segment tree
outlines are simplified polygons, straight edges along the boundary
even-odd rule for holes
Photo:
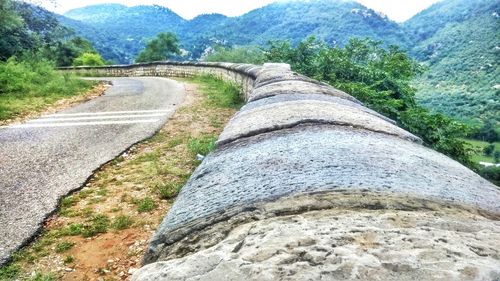
[[[148,42],[146,48],[142,51],[140,53],[136,59],[136,62],[140,63],[143,62],[164,61],[168,59],[175,54],[180,54],[180,48],[179,50],[178,40],[175,34],[168,32],[170,33],[158,33],[157,37]]]
[[[74,59],[73,65],[76,66],[100,66],[105,64],[104,60],[102,58],[99,54],[93,53],[83,53],[82,55]]]
[[[494,159],[494,161],[495,163],[499,163],[500,161],[500,151],[495,151],[493,155]]]
[[[231,48],[220,46],[214,47],[213,52],[207,55],[203,60],[210,62],[227,62],[242,63],[261,64],[265,61],[265,57],[263,52],[260,48],[255,46],[235,47]]]
[[[494,144],[490,144],[485,147],[484,146],[483,152],[485,156],[492,156],[493,152],[494,152],[495,148]]]
[[[489,120],[484,123],[484,124],[474,136],[474,138],[484,141],[490,142],[491,143],[500,140],[500,135],[495,129],[495,125],[493,121]]]
[[[20,49],[22,37],[25,34],[24,23],[22,19],[15,10],[10,0],[1,0],[0,3],[0,60],[5,61],[10,57],[20,52],[21,48]]]

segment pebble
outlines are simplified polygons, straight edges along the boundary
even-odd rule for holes
[[[128,270],[128,274],[131,275],[135,273],[138,269],[136,268],[131,268]]]

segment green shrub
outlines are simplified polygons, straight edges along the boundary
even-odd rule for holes
[[[64,242],[59,243],[56,245],[56,249],[55,249],[57,253],[61,253],[70,250],[75,244],[71,242],[64,241]]]
[[[138,201],[137,204],[138,212],[142,213],[145,212],[149,212],[157,208],[156,204],[152,198],[148,197],[147,197],[143,199]]]
[[[101,66],[105,64],[104,60],[103,59],[99,54],[93,53],[84,53],[78,57],[74,59],[73,64],[73,66]]]
[[[129,228],[134,222],[132,218],[128,216],[124,215],[119,215],[121,216],[116,217],[113,222],[111,226],[115,229],[117,230],[121,230]]]
[[[55,70],[53,64],[45,60],[20,61],[13,57],[4,62],[0,62],[0,120],[12,118],[22,113],[41,110],[46,106],[58,100],[79,94],[88,90],[96,82],[87,81],[79,79],[75,76],[67,73],[61,73]]]

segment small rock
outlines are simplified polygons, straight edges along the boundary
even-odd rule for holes
[[[131,268],[128,270],[128,274],[131,275],[135,273],[138,269],[136,268]]]
[[[198,154],[197,153],[196,158],[198,161],[204,161],[202,160],[206,157],[200,154]]]
[[[64,270],[67,272],[71,272],[74,270],[71,268],[65,268]]]

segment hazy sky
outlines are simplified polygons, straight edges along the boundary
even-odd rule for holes
[[[67,0],[56,0],[57,4],[56,6],[50,1],[42,0],[43,5],[50,10],[59,13],[63,13],[71,9],[99,3],[119,3],[129,6],[145,4],[147,5],[156,4],[167,7],[186,19],[190,19],[200,14],[207,13],[220,13],[229,16],[237,16],[270,3],[278,1],[276,0],[87,0],[83,1]],[[369,7],[385,14],[390,18],[396,21],[404,21],[439,0],[355,0]]]

